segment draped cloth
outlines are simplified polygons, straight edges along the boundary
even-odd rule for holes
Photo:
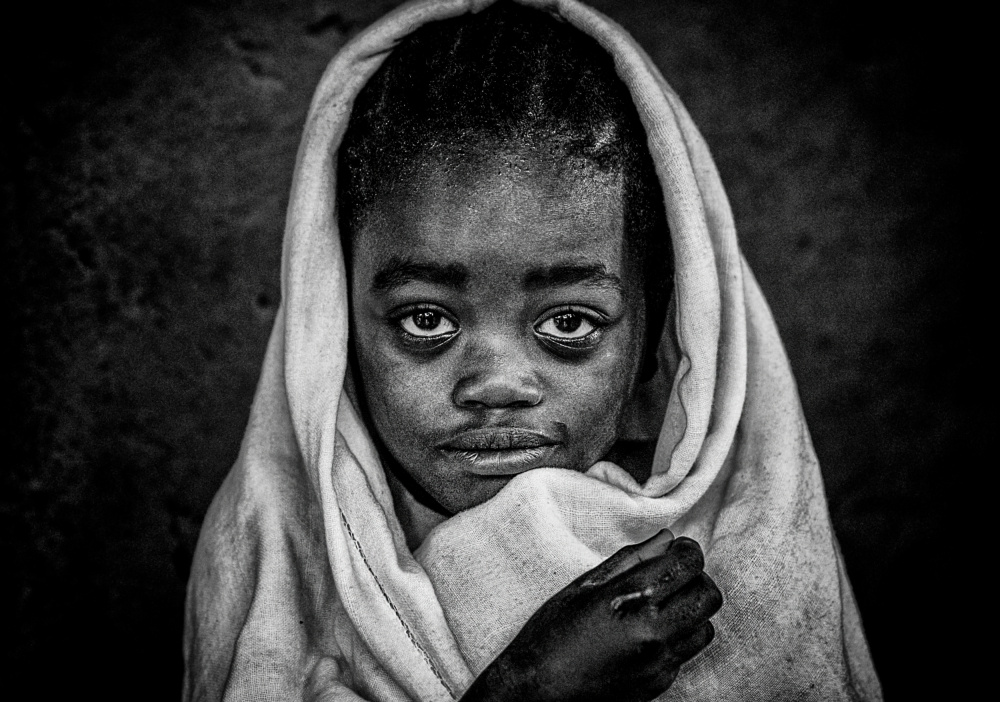
[[[713,644],[685,666],[662,700],[880,700],[882,695],[828,514],[821,478],[793,378],[770,311],[739,249],[729,204],[706,144],[672,89],[634,39],[609,19],[574,0],[518,0],[560,16],[612,54],[619,77],[631,91],[662,186],[675,261],[673,303],[660,355],[674,353],[676,372],[658,402],[666,406],[649,479],[641,485],[616,465],[602,461],[584,473],[545,467],[516,476],[495,497],[436,525],[416,550],[411,550],[369,430],[353,398],[348,362],[348,295],[337,221],[336,156],[357,93],[400,39],[427,22],[481,10],[493,0],[429,0],[400,7],[349,42],[331,62],[314,94],[298,156],[284,236],[281,300],[241,449],[204,522],[189,585],[185,635],[185,700],[445,701],[457,699],[549,597],[623,546],[643,540],[665,527],[698,540],[706,553],[706,569],[725,594]]]

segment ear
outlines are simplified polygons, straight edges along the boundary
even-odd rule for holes
[[[639,382],[632,397],[627,404],[619,430],[619,440],[655,440],[659,435],[678,366],[679,355],[675,331],[676,308],[672,298],[667,307],[664,325],[656,343],[647,343],[646,355],[642,361]]]
[[[664,318],[656,323],[648,325],[648,333],[641,362],[638,380],[640,384],[648,383],[656,374],[662,361],[665,361],[676,371],[677,348],[675,341],[675,323],[676,309],[673,295],[671,294],[665,311]],[[665,370],[670,378],[674,376],[669,367]]]

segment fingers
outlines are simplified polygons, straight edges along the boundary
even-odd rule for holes
[[[700,546],[690,538],[680,537],[672,541],[663,555],[635,566],[630,571],[620,574],[610,586],[617,594],[612,603],[612,608],[617,612],[624,614],[644,607],[659,607],[665,600],[673,595],[702,573],[704,558]]]
[[[669,607],[671,616],[676,619],[705,620],[719,611],[723,602],[722,594],[712,579],[706,573],[700,573],[696,578],[666,602],[660,603],[660,608],[664,613]]]
[[[621,619],[629,618],[643,639],[666,642],[689,636],[693,632],[703,627],[720,608],[723,601],[722,594],[712,579],[703,572],[704,557],[698,544],[692,540],[682,537],[674,540],[664,556],[636,567],[607,585],[618,593],[611,599],[611,610]]]
[[[639,565],[657,558],[664,554],[674,539],[672,532],[667,529],[663,529],[652,537],[641,543],[622,548],[599,565],[584,575],[579,582],[579,587],[586,588],[600,586]]]
[[[715,636],[715,628],[711,622],[706,622],[703,626],[699,627],[695,631],[675,642],[671,649],[672,656],[680,663],[688,661],[709,645]]]
[[[656,660],[649,665],[655,671],[649,679],[643,681],[642,685],[643,691],[640,695],[640,699],[647,700],[652,699],[670,687],[676,678],[682,665],[694,657],[708,646],[714,638],[715,634],[714,626],[710,622],[706,622],[701,626],[678,640],[667,644],[662,644],[659,648]]]
[[[715,637],[715,629],[711,622],[706,623],[684,637],[664,647],[656,664],[659,669],[655,684],[663,689],[669,686],[676,677],[680,666],[693,658],[708,646]]]
[[[708,619],[719,610],[722,604],[722,594],[708,575],[701,573],[673,596],[660,604],[654,615],[647,618],[647,625],[658,640],[671,643],[672,648],[703,629],[709,623]],[[681,660],[686,660],[711,640],[711,636],[699,647],[701,639],[696,636],[689,642],[694,647],[693,652]]]

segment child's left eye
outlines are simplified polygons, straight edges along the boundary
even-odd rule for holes
[[[582,314],[575,312],[561,312],[545,320],[534,328],[538,334],[558,340],[576,340],[585,338],[596,329],[595,325]]]
[[[398,323],[405,332],[415,337],[426,339],[439,338],[454,335],[458,330],[457,325],[438,311],[426,309],[422,309],[413,312],[399,319]]]

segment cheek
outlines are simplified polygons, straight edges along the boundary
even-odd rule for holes
[[[599,353],[578,366],[560,368],[551,385],[561,407],[560,413],[579,446],[588,454],[604,452],[615,439],[625,407],[634,390],[640,363],[639,342],[635,341],[633,325],[625,325],[613,337],[608,339]]]
[[[630,389],[630,374],[617,359],[612,358],[591,364],[567,378],[563,378],[566,400],[571,403],[571,411],[581,419],[577,421],[589,421],[596,417],[608,417],[616,415],[627,400]]]
[[[391,346],[383,339],[362,336],[356,343],[356,351],[362,386],[364,390],[369,411],[383,441],[391,448],[402,445],[415,446],[413,438],[422,434],[423,424],[436,415],[442,400],[447,398],[446,388],[439,378],[434,377],[428,364],[416,363],[384,351]]]

